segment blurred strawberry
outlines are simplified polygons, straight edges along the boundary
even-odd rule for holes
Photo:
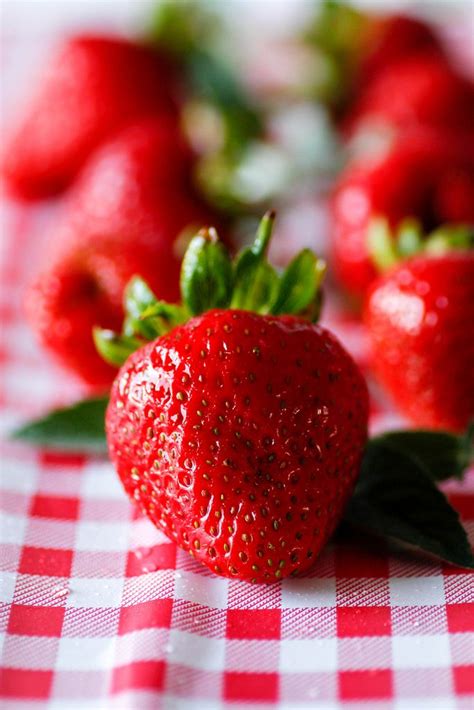
[[[128,281],[135,273],[146,279],[158,296],[173,301],[179,297],[180,252],[175,240],[186,227],[216,223],[216,217],[195,193],[188,177],[192,156],[181,136],[171,123],[152,120],[146,120],[126,129],[93,156],[69,195],[63,213],[52,240],[52,252],[48,257],[47,266],[27,296],[27,309],[30,321],[44,346],[50,349],[63,364],[92,386],[102,388],[111,382],[114,372],[97,354],[92,341],[92,326],[115,327],[123,320],[122,295]]]
[[[431,55],[421,55],[391,64],[377,74],[361,91],[344,119],[343,126],[346,135],[350,136],[364,129],[387,125],[401,131],[420,126],[428,126],[441,129],[471,131],[474,124],[474,84],[466,78],[457,73],[446,61]]]
[[[381,380],[401,410],[419,426],[451,429],[462,432],[474,415],[474,329],[474,251],[466,249],[437,256],[421,254],[397,266],[374,283],[366,303],[365,317],[372,343],[374,365]]]
[[[337,276],[348,292],[360,297],[377,274],[369,253],[367,244],[369,228],[374,219],[381,217],[386,219],[390,227],[395,228],[406,218],[416,219],[423,229],[428,232],[445,223],[474,224],[474,142],[471,136],[454,138],[436,132],[424,131],[409,134],[395,144],[387,154],[372,162],[361,160],[349,166],[341,176],[334,192],[332,203],[334,269]]]
[[[174,69],[167,57],[149,48],[118,38],[82,35],[74,37],[64,42],[46,64],[33,94],[13,123],[11,132],[5,141],[3,155],[3,172],[9,188],[20,197],[30,199],[46,197],[61,191],[70,184],[94,148],[116,131],[134,120],[146,115],[174,114],[176,110]]]
[[[440,40],[428,24],[416,18],[403,15],[390,15],[386,17],[374,18],[368,23],[360,49],[359,64],[357,71],[357,78],[359,86],[364,86],[387,68],[399,61],[421,55],[443,57],[444,53]]]

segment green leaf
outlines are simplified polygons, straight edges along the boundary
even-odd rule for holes
[[[461,480],[465,471],[473,459],[473,451],[472,430],[468,430],[465,435],[459,436],[444,431],[414,430],[390,432],[382,435],[373,440],[378,443],[393,450],[406,454],[416,459],[434,481],[442,481],[453,477]]]
[[[318,293],[326,268],[325,262],[317,258],[310,249],[303,249],[293,260],[286,269],[281,278],[277,297],[271,308],[272,314],[279,314],[283,313],[292,314],[300,313],[306,309],[316,300]]]
[[[150,320],[143,319],[142,316],[144,312],[152,306],[158,303],[157,299],[145,281],[140,276],[134,276],[127,284],[124,294],[124,308],[126,316],[124,324],[124,334],[130,336],[137,334],[142,336],[148,340],[152,340],[161,334],[156,328],[156,324]]]
[[[103,329],[97,327],[93,329],[93,339],[97,350],[103,359],[111,365],[119,367],[127,360],[130,355],[143,345],[143,342],[132,336],[121,335],[111,330]]]
[[[108,397],[83,400],[71,406],[55,410],[44,417],[26,424],[12,433],[11,438],[15,440],[27,442],[38,446],[65,451],[99,453],[105,453],[107,450],[105,434],[105,413],[108,402]]]
[[[405,218],[399,225],[397,229],[396,240],[396,247],[398,255],[403,258],[407,258],[416,254],[421,250],[422,246],[423,233],[421,224],[418,220],[411,218]]]
[[[424,247],[424,251],[430,254],[440,255],[453,250],[466,250],[474,248],[474,230],[472,226],[459,224],[448,224],[440,227],[431,233],[426,240]]]
[[[370,222],[367,231],[367,248],[372,259],[377,268],[381,271],[387,270],[397,263],[399,259],[395,242],[388,221],[384,218],[373,218]]]
[[[232,263],[226,247],[219,240],[216,232],[213,228],[203,229],[191,240],[182,263],[180,284],[183,302],[191,314],[196,315],[213,308],[224,308],[228,306],[231,298],[233,282]]]
[[[346,510],[345,519],[350,523],[375,534],[416,548],[460,567],[474,568],[474,559],[464,530],[455,511],[419,462],[402,451],[393,449],[379,440],[373,440],[368,444],[356,490]]]
[[[147,322],[151,321],[156,332],[157,336],[165,334],[175,327],[183,323],[188,319],[190,315],[186,308],[178,304],[171,304],[164,301],[157,301],[144,310],[140,317],[140,321]]]
[[[235,266],[234,286],[231,303],[232,308],[254,311],[258,313],[268,313],[277,295],[279,286],[279,278],[277,272],[266,260],[266,256],[272,232],[275,216],[275,212],[269,212],[264,215],[259,225],[254,243],[251,247],[245,249],[239,254]]]

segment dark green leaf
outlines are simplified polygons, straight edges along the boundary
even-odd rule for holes
[[[462,436],[457,436],[448,432],[423,430],[414,430],[412,431],[400,431],[390,432],[380,436],[374,440],[386,447],[406,454],[416,458],[433,480],[440,481],[453,477],[462,478],[464,472],[472,460],[473,454],[472,431]]]
[[[186,252],[182,263],[180,284],[183,302],[191,314],[196,315],[213,308],[224,308],[228,306],[231,298],[233,282],[232,262],[225,246],[218,239],[217,234],[213,228],[201,230],[191,241]]]
[[[275,314],[297,314],[302,312],[316,300],[319,288],[326,269],[325,263],[321,260],[309,249],[304,249],[291,261],[281,278],[277,297],[270,311]]]
[[[12,433],[11,438],[15,440],[21,440],[38,446],[65,451],[103,453],[107,450],[104,425],[106,408],[109,400],[105,397],[84,400],[69,407],[55,410],[42,418],[26,424]]]
[[[94,343],[98,352],[105,361],[114,366],[120,367],[128,358],[129,356],[141,346],[143,342],[131,336],[117,334],[113,331],[96,327],[93,330],[93,337]]]
[[[445,497],[437,488],[420,463],[403,452],[391,448],[378,439],[368,443],[359,480],[354,495],[349,504],[344,517],[347,521],[379,536],[389,538],[404,544],[412,546],[452,564],[462,567],[474,568],[474,559],[464,530],[458,516]]]

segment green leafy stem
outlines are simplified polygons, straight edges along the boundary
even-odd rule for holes
[[[401,221],[397,228],[392,228],[385,217],[376,217],[371,220],[367,232],[367,246],[373,262],[380,271],[385,271],[403,260],[421,253],[436,256],[454,250],[466,250],[474,248],[474,227],[466,224],[450,224],[441,226],[428,234],[424,233],[422,225],[417,219],[409,217]]]
[[[309,249],[302,250],[281,273],[270,264],[267,257],[275,216],[275,212],[267,212],[261,220],[253,245],[242,250],[233,260],[214,228],[203,228],[191,241],[183,259],[180,281],[182,304],[171,304],[157,299],[146,283],[138,276],[132,278],[126,289],[124,299],[125,318],[122,333],[100,328],[94,328],[94,341],[99,352],[106,361],[119,367],[132,352],[145,343],[163,335],[192,317],[215,308],[227,308],[248,310],[261,314],[295,314],[314,322],[319,316],[321,300],[321,286],[327,265]]]

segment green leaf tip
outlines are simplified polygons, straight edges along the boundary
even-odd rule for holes
[[[70,406],[54,410],[45,416],[26,424],[12,432],[10,436],[12,440],[20,441],[50,449],[75,452],[83,452],[101,454],[107,451],[105,432],[105,415],[108,399],[104,397],[87,399]]]
[[[122,335],[118,334],[111,330],[95,327],[93,330],[93,337],[96,348],[104,360],[110,364],[116,366],[121,366],[133,352],[139,348],[144,343],[133,336]]]
[[[424,233],[422,225],[417,219],[410,217],[406,218],[399,223],[396,228],[391,227],[386,217],[374,217],[370,222],[367,229],[366,238],[367,247],[372,260],[377,269],[382,272],[391,268],[403,260],[419,254],[438,256],[454,250],[469,250],[474,248],[474,230],[472,226],[461,224],[454,224],[442,225],[429,234]]]
[[[202,227],[191,240],[183,259],[180,277],[181,304],[171,304],[158,300],[146,283],[138,276],[133,277],[125,289],[124,300],[125,317],[122,334],[98,328],[94,329],[94,341],[101,356],[110,363],[119,367],[133,351],[145,343],[163,335],[192,317],[213,309],[240,309],[262,314],[294,314],[313,322],[318,319],[321,302],[321,286],[326,268],[325,262],[306,249],[297,254],[285,270],[280,272],[269,263],[267,256],[276,215],[274,209],[265,213],[258,226],[254,242],[243,250],[233,259],[214,227]]]

